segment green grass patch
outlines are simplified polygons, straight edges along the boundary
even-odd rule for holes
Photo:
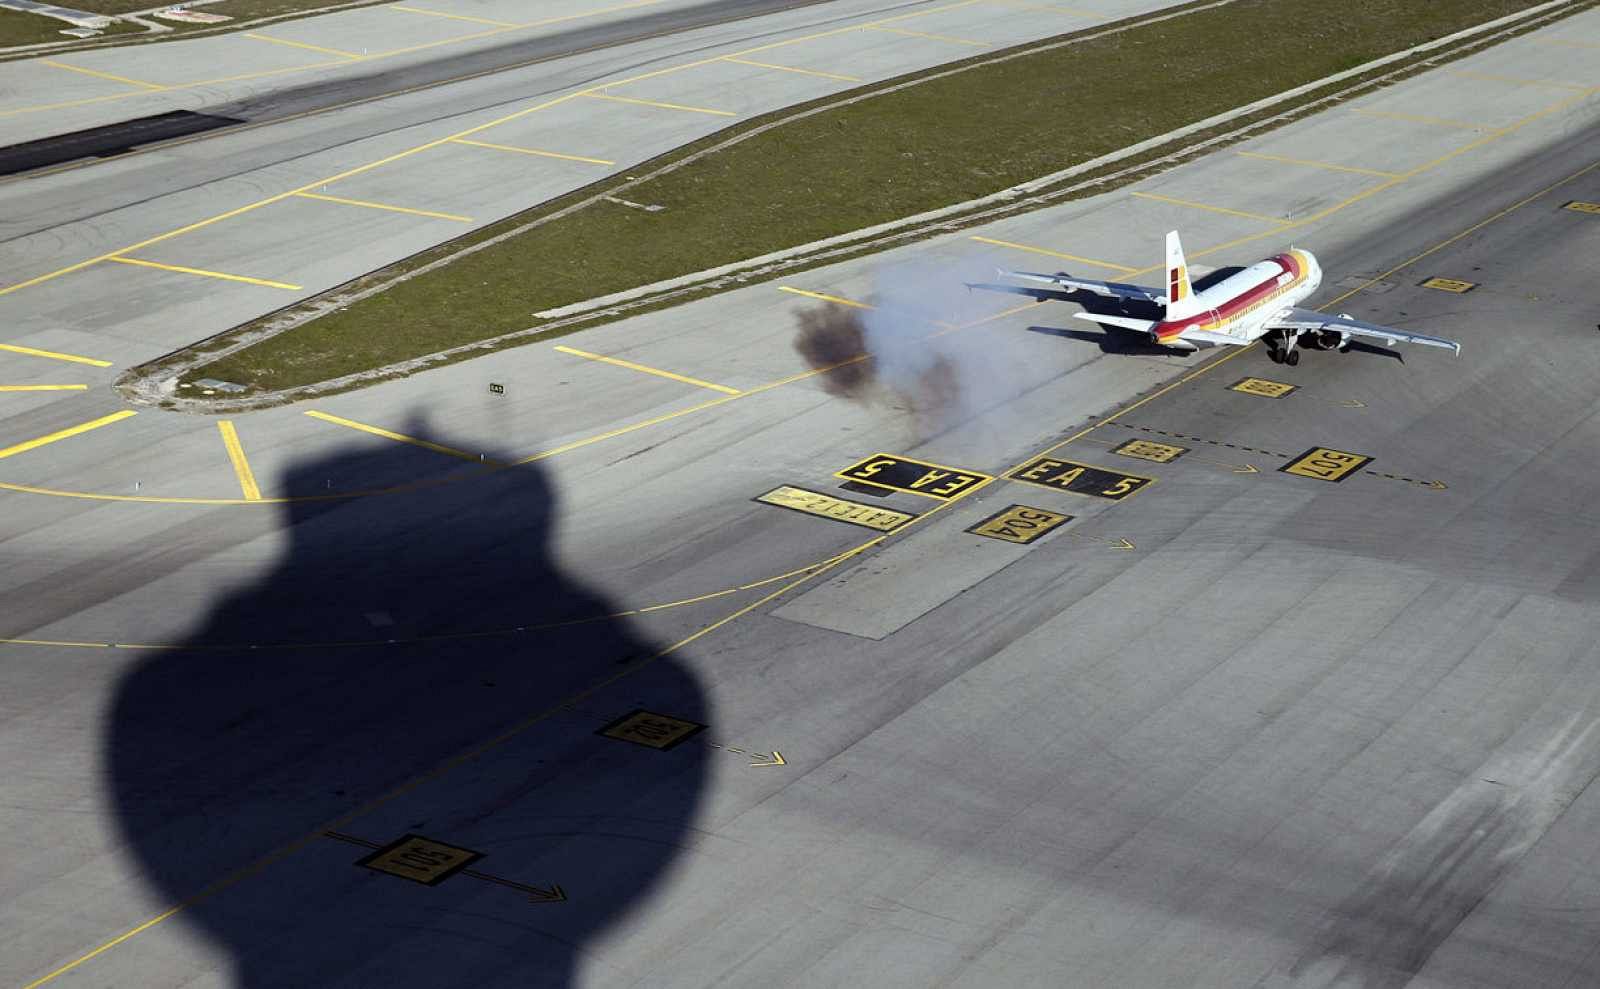
[[[36,14],[0,9],[0,48],[55,42],[71,42],[77,40],[59,32],[73,27],[71,23]],[[128,23],[115,23],[105,29],[101,36],[143,31],[143,27]],[[89,10],[89,7],[75,8]]]
[[[601,201],[250,346],[183,376],[185,381],[208,376],[275,391],[324,381],[539,325],[532,313],[749,258],[993,193],[1399,50],[1535,5],[1535,0],[1243,0],[1094,40],[989,64],[795,120],[627,190],[626,199],[667,207],[653,214]],[[413,268],[597,192],[593,187],[400,264]],[[668,160],[727,137],[727,132],[661,159]]]

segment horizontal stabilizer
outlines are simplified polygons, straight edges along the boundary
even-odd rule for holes
[[[1098,314],[1087,312],[1078,312],[1071,315],[1077,318],[1092,322],[1149,334],[1157,322],[1151,320],[1120,316]]]

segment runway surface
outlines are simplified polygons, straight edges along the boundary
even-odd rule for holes
[[[1596,613],[1594,353],[1600,341],[1591,258],[1600,255],[1596,13],[1588,13],[1115,193],[604,327],[328,400],[218,421],[122,409],[104,386],[114,369],[0,351],[0,384],[92,385],[91,389],[1,394],[0,735],[8,772],[0,819],[0,982],[9,985],[232,985],[1577,986],[1596,982]],[[1172,226],[1200,265],[1244,264],[1291,244],[1315,250],[1329,276],[1317,305],[1464,341],[1462,356],[1309,353],[1291,369],[1252,349],[1219,360],[1138,353],[1051,304],[963,289],[999,264],[1144,280]],[[793,352],[799,313],[854,308],[884,346],[871,401],[852,401]],[[127,302],[77,283],[78,332],[43,326],[26,346],[149,348],[160,327],[125,330]],[[945,498],[841,489],[883,455],[934,465]],[[754,500],[783,485],[860,503],[852,524]],[[1043,457],[1110,471],[1095,497],[1050,486]],[[1072,516],[1027,544],[1003,539],[1049,517]],[[1324,481],[1315,450],[1355,469]]]

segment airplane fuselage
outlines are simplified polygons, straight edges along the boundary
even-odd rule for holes
[[[1268,318],[1286,307],[1295,305],[1319,289],[1323,272],[1311,251],[1292,249],[1251,265],[1196,294],[1194,299],[1199,311],[1180,319],[1162,319],[1151,328],[1152,337],[1160,344],[1183,346],[1182,333],[1196,330],[1233,336],[1245,341],[1255,340],[1268,332]]]

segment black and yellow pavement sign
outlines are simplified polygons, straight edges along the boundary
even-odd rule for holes
[[[1247,377],[1227,387],[1231,390],[1247,394],[1271,398],[1283,398],[1299,387],[1295,385],[1254,377]]]
[[[1573,201],[1565,204],[1563,208],[1572,211],[1589,214],[1600,215],[1600,203],[1580,201]]]
[[[1073,516],[1018,504],[1014,504],[965,530],[971,533],[1013,543],[1028,544],[1070,520]]]
[[[856,502],[822,493],[785,485],[756,497],[756,501],[820,517],[837,520],[883,532],[889,532],[915,518],[914,514]]]
[[[597,734],[610,738],[626,741],[660,750],[670,749],[703,730],[705,725],[640,709],[632,712],[598,730]]]
[[[1374,460],[1368,456],[1325,448],[1315,447],[1281,467],[1280,471],[1294,475],[1332,482],[1341,481]]]
[[[1188,452],[1188,448],[1180,446],[1139,439],[1131,439],[1114,448],[1111,452],[1124,456],[1159,463],[1169,463]]]
[[[1422,287],[1459,294],[1463,294],[1472,290],[1478,284],[1469,281],[1440,277],[1431,277],[1420,283]]]
[[[989,475],[889,454],[876,454],[838,472],[835,476],[847,480],[920,495],[941,500],[954,500],[993,478]]]
[[[431,886],[436,885],[482,858],[483,854],[413,834],[408,834],[358,861],[357,865]]]
[[[1045,457],[1040,457],[1006,475],[1009,479],[1079,494],[1115,500],[1121,500],[1154,483],[1153,479],[1071,461]]]

